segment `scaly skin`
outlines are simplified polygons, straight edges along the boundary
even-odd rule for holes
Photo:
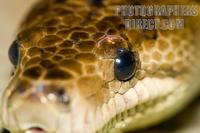
[[[197,61],[200,56],[199,51],[200,46],[197,40],[198,31],[192,20],[187,23],[185,30],[173,31],[154,31],[150,32],[146,31],[133,30],[129,31],[125,29],[121,18],[114,15],[114,11],[115,5],[124,4],[123,0],[118,0],[114,2],[110,0],[104,1],[104,4],[97,6],[91,5],[85,0],[45,0],[38,3],[28,15],[21,27],[18,37],[20,48],[20,61],[17,67],[10,83],[4,93],[3,99],[2,110],[3,126],[13,132],[21,133],[33,127],[39,127],[48,133],[87,133],[96,132],[101,133],[130,131],[150,126],[155,124],[171,116],[185,106],[199,92],[197,79],[199,76],[199,64]],[[133,77],[129,81],[123,82],[117,80],[114,74],[114,59],[118,48],[131,50],[135,55],[137,62],[137,68]],[[143,4],[146,2],[141,0],[140,3]]]

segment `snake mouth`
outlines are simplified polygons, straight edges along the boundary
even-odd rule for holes
[[[31,127],[33,128],[29,128],[29,129],[24,132],[26,133],[48,133],[41,128],[39,127]]]

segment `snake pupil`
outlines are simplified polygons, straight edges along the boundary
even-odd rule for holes
[[[15,66],[18,64],[19,54],[19,47],[18,42],[16,39],[12,44],[9,49],[9,58],[12,64]]]
[[[134,53],[130,51],[126,50],[121,50],[118,54],[116,58],[115,59],[114,69],[115,77],[120,81],[126,81],[130,79],[134,75],[136,67],[136,61]]]

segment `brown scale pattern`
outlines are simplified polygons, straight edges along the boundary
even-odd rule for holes
[[[86,4],[88,3],[79,1],[75,2],[70,0],[64,3],[50,3],[41,5],[40,9],[43,13],[41,16],[40,11],[36,11],[32,14],[28,14],[36,20],[30,21],[30,17],[23,23],[24,29],[19,35],[20,44],[22,48],[21,61],[21,70],[20,77],[26,77],[37,80],[57,80],[61,82],[71,81],[78,86],[80,90],[80,94],[84,97],[99,95],[97,90],[105,88],[101,86],[108,86],[105,95],[110,93],[108,90],[113,88],[119,90],[118,84],[123,86],[125,83],[114,80],[113,60],[111,62],[107,59],[114,59],[116,55],[116,49],[120,48],[131,49],[138,55],[137,59],[139,63],[137,73],[133,79],[128,82],[130,83],[134,82],[138,79],[144,78],[144,73],[152,75],[158,73],[163,72],[167,75],[176,75],[176,74],[184,71],[187,67],[188,62],[183,62],[188,58],[192,58],[186,49],[192,49],[192,45],[188,45],[187,38],[181,41],[182,36],[176,33],[177,37],[169,37],[169,35],[173,36],[171,31],[169,34],[156,31],[129,31],[124,29],[124,26],[121,18],[116,16],[110,15],[114,12],[108,7],[104,7],[104,11],[99,9],[81,5],[82,4]],[[96,82],[102,81],[102,85],[94,86],[88,79],[88,86],[85,82],[91,75]],[[102,104],[102,101],[109,100],[110,95],[104,99],[99,99],[96,101]],[[75,12],[74,12],[73,8],[79,9]],[[130,86],[124,85],[126,89]],[[180,43],[184,43],[184,45],[180,45]],[[176,48],[177,50],[172,50]]]
[[[110,96],[109,95],[108,87],[106,82],[114,79],[113,73],[109,76],[106,75],[107,72],[114,72],[113,67],[109,67],[110,69],[105,68],[113,64],[101,59],[102,57],[106,59],[107,58],[113,59],[116,55],[116,48],[124,48],[128,49],[128,45],[127,38],[122,38],[119,31],[123,26],[121,18],[114,16],[104,16],[102,12],[95,10],[91,13],[89,9],[85,9],[82,5],[81,8],[78,4],[72,5],[80,8],[75,14],[68,5],[71,5],[70,1],[67,5],[59,4],[49,5],[47,9],[42,16],[37,13],[33,16],[39,20],[36,22],[25,21],[23,25],[27,25],[25,30],[22,31],[19,35],[20,44],[22,45],[21,51],[25,52],[26,54],[21,55],[22,69],[25,72],[20,73],[20,77],[36,80],[42,80],[47,81],[51,80],[55,81],[64,82],[73,81],[78,87],[80,91],[78,91],[81,95],[90,101],[91,98],[96,100],[92,100],[94,105],[102,104],[102,101],[107,101]],[[97,82],[100,84],[90,84],[93,82]],[[23,60],[28,57],[30,60]],[[72,80],[79,80],[76,82]]]
[[[113,15],[113,10],[110,6],[101,7],[101,9],[88,6],[87,2],[79,0],[69,0],[64,3],[45,3],[46,1],[40,2],[31,12],[23,23],[21,31],[18,36],[20,47],[20,62],[14,80],[10,84],[14,84],[17,82],[23,86],[24,86],[22,91],[30,91],[30,88],[33,88],[39,85],[43,85],[45,88],[44,94],[46,95],[54,87],[53,91],[57,92],[57,88],[61,88],[66,92],[70,99],[70,102],[74,100],[74,95],[78,96],[85,100],[88,104],[95,107],[103,105],[106,102],[117,93],[124,94],[129,88],[134,86],[137,82],[145,77],[151,76],[155,77],[160,76],[178,76],[181,74],[185,74],[190,66],[196,59],[193,54],[196,50],[194,45],[190,45],[192,41],[190,36],[186,36],[184,33],[174,32],[165,33],[161,31],[157,31],[149,32],[133,30],[132,31],[126,30],[121,18]],[[137,69],[133,78],[126,82],[121,82],[116,79],[114,75],[114,59],[119,48],[132,50],[135,54],[137,62]],[[106,5],[115,5],[121,0],[113,2],[110,0],[104,3]],[[15,92],[19,87],[15,87],[12,92],[16,99],[21,94]],[[72,10],[76,7],[76,11]],[[14,101],[15,99],[10,99]]]
[[[187,29],[186,31],[184,31],[167,34],[161,31],[158,33],[159,35],[156,40],[145,40],[141,45],[140,56],[142,64],[142,68],[146,70],[150,73],[152,74],[159,73],[161,72],[166,74],[164,75],[177,75],[177,73],[183,73],[183,71],[188,71],[191,64],[192,63],[188,61],[188,59],[197,58],[195,57],[194,57],[192,49],[195,50],[193,49],[197,46],[195,45],[191,45],[192,43],[191,36],[189,35],[185,36],[184,39],[181,39],[182,35],[188,33]]]

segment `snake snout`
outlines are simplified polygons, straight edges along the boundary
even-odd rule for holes
[[[61,86],[56,85],[41,83],[32,83],[28,84],[24,81],[20,80],[18,80],[17,86],[13,88],[10,88],[10,90],[5,92],[4,107],[3,114],[5,126],[12,131],[25,131],[25,133],[39,133],[54,132],[57,128],[58,122],[62,113],[68,113],[69,105],[69,97],[66,91],[64,86],[59,85]]]

